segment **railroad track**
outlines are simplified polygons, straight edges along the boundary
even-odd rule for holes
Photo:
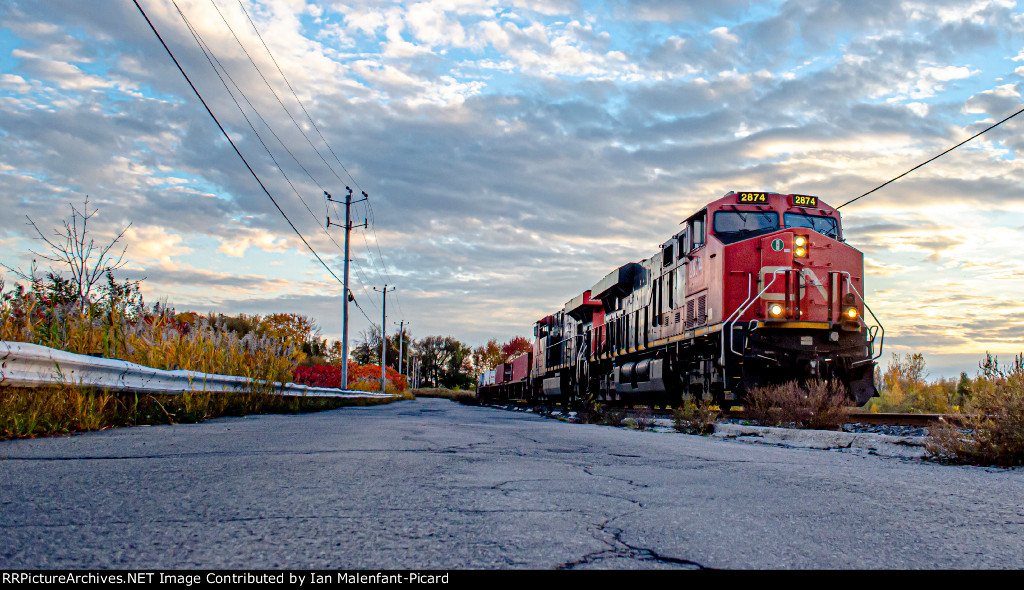
[[[887,413],[851,412],[849,423],[856,423],[874,425],[883,425],[925,427],[933,425],[941,419],[954,423],[960,423],[963,417],[959,415],[907,413]],[[725,417],[735,419],[744,420],[749,418],[748,412],[742,411],[725,411]],[[651,412],[660,417],[672,417],[672,410],[658,410]]]
[[[936,423],[941,419],[958,424],[962,420],[962,416],[958,415],[904,413],[886,413],[852,412],[848,423],[855,423],[875,425],[884,425],[926,427]],[[731,412],[726,412],[726,416],[730,418],[747,419],[747,413],[743,411]]]
[[[957,414],[932,414],[910,413],[878,413],[854,411],[850,415],[849,423],[856,423],[874,425],[884,425],[922,427],[928,427],[943,419],[953,424],[962,423],[964,416]],[[655,407],[649,409],[651,415],[660,418],[673,418],[673,410]],[[748,413],[742,410],[734,411],[730,410],[724,413],[726,418],[744,420],[749,419]],[[626,412],[631,412],[630,408],[618,408]],[[554,404],[552,408],[561,406],[561,404]]]

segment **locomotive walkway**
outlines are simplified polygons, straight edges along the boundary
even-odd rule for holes
[[[732,440],[563,423],[520,412],[464,406],[435,398],[375,407],[349,408],[316,414],[218,419],[203,424],[128,428],[62,438],[0,442],[0,481],[5,482],[0,520],[0,569],[41,568],[701,568],[1023,568],[1024,471],[944,466],[906,458],[746,444]]]

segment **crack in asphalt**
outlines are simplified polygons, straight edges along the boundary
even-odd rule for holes
[[[633,546],[621,539],[624,530],[616,528],[609,529],[608,524],[612,521],[636,512],[634,511],[611,517],[590,530],[593,537],[609,548],[589,553],[578,559],[561,563],[555,569],[568,570],[610,559],[626,559],[649,562],[654,562],[686,566],[690,569],[713,569],[694,561],[670,556],[662,555],[650,548]]]
[[[600,477],[616,481],[625,483],[628,485],[640,488],[649,488],[649,484],[637,483],[634,479],[618,478],[610,475],[598,474],[593,472],[593,466],[583,466],[583,472],[594,477]]]

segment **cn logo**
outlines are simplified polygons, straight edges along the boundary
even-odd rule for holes
[[[773,251],[779,252],[784,249],[784,241],[780,238],[775,238],[771,243],[771,247]]]

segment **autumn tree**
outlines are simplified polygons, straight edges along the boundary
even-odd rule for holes
[[[508,342],[500,345],[496,339],[489,340],[486,345],[478,347],[473,351],[473,363],[477,374],[483,371],[492,370],[501,364],[511,362],[515,357],[532,350],[532,343],[524,337],[518,336]]]
[[[360,365],[375,364],[379,365],[380,359],[381,333],[378,326],[371,326],[370,328],[360,331],[356,340],[356,344],[351,351],[351,358]]]
[[[505,362],[507,356],[496,339],[490,339],[486,345],[477,347],[474,351],[473,356],[473,363],[478,371],[492,370],[498,365]]]
[[[310,348],[315,348],[315,350],[303,351],[309,354],[322,355],[325,346],[321,337],[321,330],[314,320],[306,316],[292,313],[275,313],[263,317],[257,329],[260,334],[282,339],[295,344]]]
[[[424,380],[435,386],[452,388],[459,387],[471,387],[474,382],[472,363],[472,351],[469,346],[449,336],[430,336],[414,342],[420,360],[421,374]]]
[[[517,336],[504,345],[500,348],[505,355],[505,362],[509,362],[516,357],[533,350],[533,344],[527,339],[521,336]]]

